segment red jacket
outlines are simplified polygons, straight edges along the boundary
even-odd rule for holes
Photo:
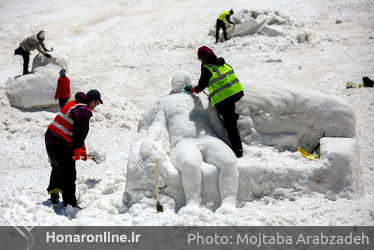
[[[64,98],[70,98],[70,81],[68,77],[66,76],[60,76],[58,80],[57,87],[55,95],[55,99]]]

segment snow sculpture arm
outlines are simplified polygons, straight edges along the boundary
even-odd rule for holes
[[[166,119],[164,111],[165,110],[159,109],[157,114],[152,124],[149,128],[146,137],[142,143],[140,149],[140,156],[144,159],[146,159],[150,157],[156,152],[160,150],[157,144],[158,143],[163,139],[162,135],[163,133],[167,128],[166,123]]]

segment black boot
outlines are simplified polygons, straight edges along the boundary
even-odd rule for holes
[[[74,208],[78,208],[76,209],[81,210],[83,209],[79,206],[78,206],[76,202],[65,202],[64,200],[63,204],[64,202],[64,207],[68,207],[66,206],[70,205]]]
[[[239,149],[239,150],[234,151],[235,154],[237,158],[238,158],[242,157],[243,153],[243,149]]]
[[[60,201],[60,197],[58,193],[57,194],[55,193],[51,193],[51,203],[54,204],[58,204]]]

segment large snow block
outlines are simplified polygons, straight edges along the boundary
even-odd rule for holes
[[[32,70],[33,73],[16,77],[9,77],[5,85],[5,92],[10,102],[11,106],[22,109],[28,110],[44,108],[58,107],[58,103],[54,100],[57,84],[57,80],[59,77],[59,72],[62,67],[66,69],[67,65],[65,60],[59,57],[46,58],[39,54],[33,59]],[[71,86],[71,91],[75,90],[74,83]]]
[[[327,137],[346,137],[351,138],[356,136],[356,118],[354,110],[349,103],[337,97],[306,89],[292,88],[284,88],[277,86],[264,86],[252,84],[245,84],[245,95],[236,105],[237,112],[241,115],[238,124],[239,131],[244,142],[247,144],[259,143],[264,145],[273,146],[282,151],[287,150],[296,151],[299,146],[309,151],[313,150],[322,136]]]
[[[321,159],[314,162],[308,162],[300,156],[292,159],[288,156],[279,155],[276,161],[272,162],[254,157],[250,157],[239,162],[238,168],[240,177],[237,201],[249,201],[255,198],[268,195],[284,197],[292,192],[317,192],[325,195],[326,198],[333,200],[338,198],[356,199],[364,195],[364,188],[360,164],[359,149],[355,138],[321,138]],[[218,173],[215,168],[210,166],[202,168],[204,178],[202,190],[202,195],[205,201],[213,201],[215,205],[219,204],[218,183]]]
[[[358,144],[355,138],[321,138],[321,160],[323,164],[321,167],[313,171],[309,179],[311,182],[311,190],[324,193],[331,199],[338,197],[351,198],[357,198],[363,195],[364,189],[362,174],[360,164],[360,156]]]

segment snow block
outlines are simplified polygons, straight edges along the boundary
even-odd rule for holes
[[[351,105],[347,102],[337,97],[306,89],[290,88],[284,88],[277,86],[264,86],[252,84],[244,84],[245,96],[236,104],[236,109],[240,116],[238,123],[238,128],[243,141],[247,144],[258,143],[269,146],[273,146],[282,151],[289,150],[295,152],[299,146],[309,152],[314,149],[322,136],[327,137],[344,137],[351,138],[356,136],[356,118],[355,113]]]
[[[360,164],[360,156],[358,144],[356,140],[352,138],[321,138],[321,161],[325,164],[314,171],[309,179],[314,182],[315,185],[310,185],[312,190],[315,191],[326,194],[329,199],[334,199],[337,197],[343,197],[349,199],[358,198],[364,194],[364,188],[362,174]]]
[[[33,59],[32,70],[33,73],[16,77],[9,77],[5,85],[5,92],[10,102],[11,106],[22,109],[28,110],[45,108],[58,107],[58,102],[54,100],[57,85],[57,81],[59,77],[59,72],[61,68],[67,69],[67,64],[65,60],[60,57],[56,58],[54,54],[52,58],[47,58],[39,54]],[[71,82],[71,88],[72,94],[75,88]]]
[[[238,128],[244,144],[244,156],[238,160],[239,182],[237,201],[250,201],[262,196],[284,197],[300,192],[304,193],[315,192],[323,194],[327,199],[335,199],[339,197],[350,199],[356,199],[363,195],[363,187],[359,156],[358,145],[356,141],[356,120],[354,111],[350,104],[336,97],[309,90],[255,85],[243,84],[245,95],[236,105],[236,110],[240,115],[238,122]],[[155,161],[156,157],[160,159],[160,186],[168,186],[160,191],[161,196],[173,197],[177,207],[184,206],[184,192],[179,171],[173,166],[170,155],[172,150],[166,126],[158,137],[151,157],[145,158],[140,154],[142,142],[148,138],[148,132],[159,109],[159,101],[145,113],[139,124],[138,134],[130,148],[131,157],[128,162],[126,189],[124,195],[124,202],[129,205],[136,203],[143,197],[155,197]],[[216,208],[221,204],[218,183],[218,171],[216,167],[204,162],[201,167],[202,180],[201,189],[202,204],[212,208]],[[225,130],[222,124],[218,121],[215,109],[208,105],[204,95],[199,95],[205,107],[208,122],[212,131],[220,138],[227,142]],[[306,160],[296,150],[299,146],[310,152],[320,142],[321,159],[311,162]]]

